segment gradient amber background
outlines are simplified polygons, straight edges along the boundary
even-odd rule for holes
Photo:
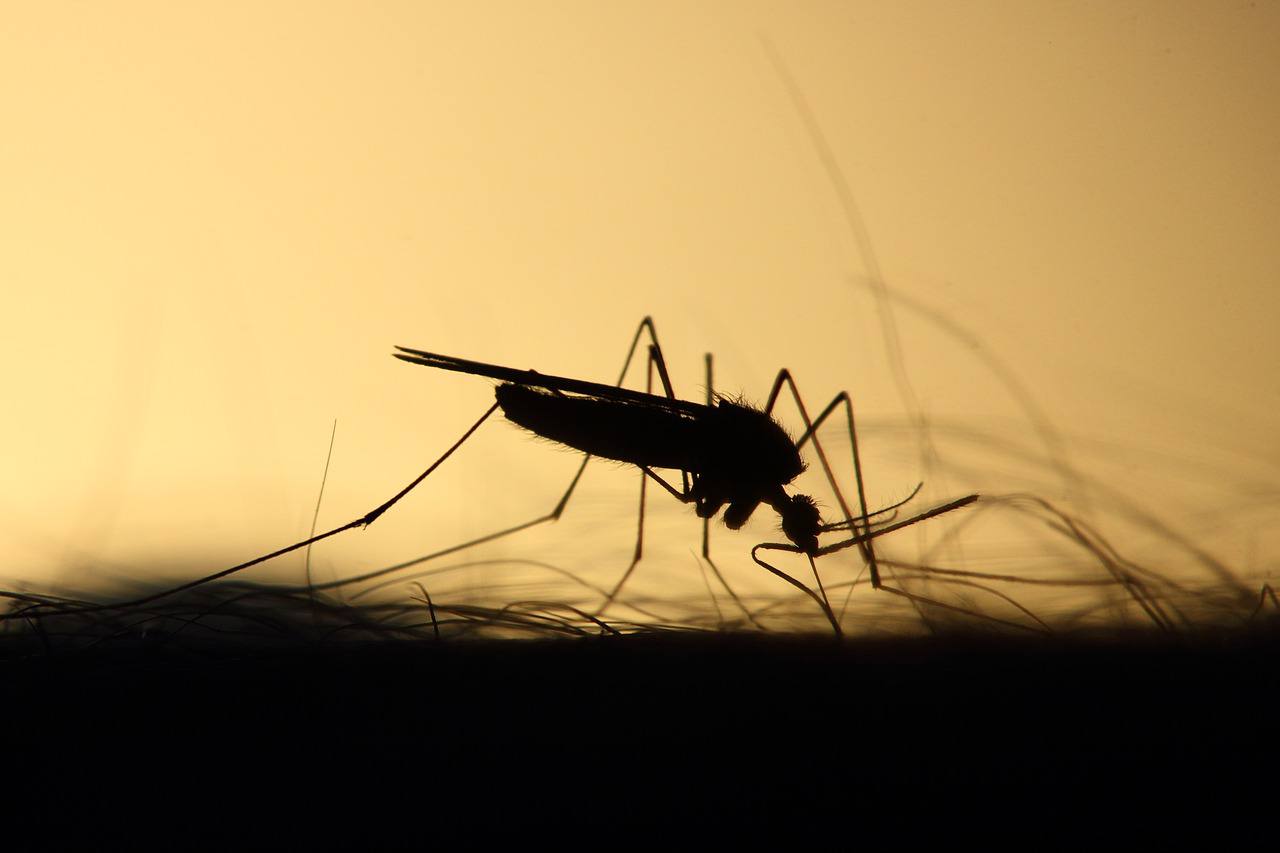
[[[334,418],[338,430],[320,528],[352,520],[395,491],[452,442],[492,400],[488,381],[408,366],[388,357],[393,343],[611,382],[638,318],[655,316],[679,390],[700,399],[702,351],[716,352],[719,387],[762,400],[778,367],[792,368],[815,407],[847,387],[859,404],[872,504],[893,502],[927,479],[925,502],[972,492],[1034,491],[1088,516],[1131,556],[1195,574],[1194,559],[1119,507],[1141,506],[1258,585],[1277,568],[1280,267],[1280,7],[1271,2],[645,3],[47,3],[6,5],[0,30],[0,270],[5,305],[0,578],[10,588],[89,591],[129,579],[192,578],[303,537],[309,526]],[[411,557],[549,509],[575,461],[497,422],[378,525],[316,548],[316,577],[341,577]],[[553,561],[608,584],[631,551],[636,477],[599,464],[565,522],[484,553]],[[694,556],[698,527],[687,510],[656,511],[641,587],[705,596]],[[1031,573],[1060,558],[1035,530],[973,527],[950,563]],[[760,36],[774,44],[813,109],[863,216],[876,257],[866,258]],[[869,284],[881,276],[890,290],[906,375],[939,457],[922,461],[911,401],[895,378],[883,318]],[[545,570],[472,567],[449,582],[506,596],[554,593]],[[773,523],[762,517],[758,535],[717,533],[716,544],[736,583],[765,595],[780,589],[744,556]],[[1028,399],[1055,429],[1077,480],[1062,476],[1028,412]],[[301,580],[300,555],[252,571],[253,579]],[[1089,571],[1087,559],[1065,553],[1053,570]],[[918,532],[892,546],[910,549],[932,534]]]

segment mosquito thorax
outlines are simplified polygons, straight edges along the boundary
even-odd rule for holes
[[[736,492],[760,494],[776,485],[789,483],[804,471],[805,467],[795,443],[780,424],[768,413],[741,402],[720,397],[707,420],[704,473],[714,473],[719,477],[734,483]]]

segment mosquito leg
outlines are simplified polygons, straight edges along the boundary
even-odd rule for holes
[[[838,620],[825,596],[825,591],[821,596],[801,582],[785,572],[764,561],[757,555],[760,550],[773,550],[797,552],[796,546],[770,543],[762,543],[753,548],[751,554],[753,561],[773,574],[803,592],[816,602],[830,622],[837,638],[841,638],[843,633]],[[810,563],[813,567],[813,560],[810,556]],[[816,566],[813,571],[817,576]]]
[[[821,557],[856,545],[860,546],[882,536],[963,507],[973,503],[981,497],[976,494],[971,494],[878,529],[860,532],[849,539],[819,548],[814,556]]]
[[[879,529],[861,532],[846,540],[821,548],[809,558],[822,595],[820,595],[795,578],[759,558],[758,551],[766,550],[799,553],[799,549],[794,544],[776,543],[761,543],[752,549],[752,558],[759,565],[814,599],[831,622],[836,632],[840,635],[839,621],[830,607],[813,559],[857,545],[861,545],[879,537],[973,503],[980,497],[976,494],[964,497]],[[887,587],[880,587],[918,601],[931,601]]]
[[[602,616],[614,602],[619,593],[634,571],[643,554],[643,540],[646,488],[648,477],[642,474],[640,493],[636,541],[632,559],[627,568],[614,586],[608,593],[594,615],[598,618]]]
[[[636,540],[632,560],[623,574],[594,614],[599,617],[611,606],[643,556],[643,541],[646,497],[648,480],[651,476],[673,494],[675,489],[651,471],[642,467],[641,471]],[[642,321],[641,330],[647,326],[651,337],[646,368],[645,392],[652,394],[655,369],[658,374],[667,399],[676,400],[674,392],[651,318],[647,317]],[[684,479],[684,496],[689,492],[687,472],[682,472]],[[633,354],[640,330],[638,330],[628,357]]]
[[[434,471],[466,442],[493,413],[497,408],[496,402],[449,448],[427,469],[393,497],[365,515],[338,527],[237,565],[189,582],[155,593],[125,602],[106,605],[92,605],[74,606],[58,612],[100,612],[106,610],[137,607],[223,578],[355,528],[370,525]],[[0,622],[8,617],[0,615]]]
[[[597,614],[602,614],[613,603],[623,587],[634,571],[643,554],[643,529],[645,510],[646,482],[650,477],[680,501],[687,502],[690,498],[690,483],[688,471],[681,471],[683,490],[679,492],[651,470],[642,467],[642,477],[636,546],[631,562],[618,582],[607,596]],[[650,319],[646,318],[652,339],[646,382],[646,393],[652,393],[653,374],[656,369],[667,399],[676,399],[664,358]],[[737,605],[752,623],[763,629],[729,584],[709,555],[709,520],[704,518],[702,551],[703,556],[716,578]],[[713,403],[712,366],[712,355],[706,354],[705,359],[707,375],[707,405]]]
[[[711,519],[703,517],[702,522],[702,557],[720,584],[751,623],[761,630],[767,630],[756,618],[754,614],[744,604],[729,584],[710,555],[710,547],[709,534]],[[709,406],[714,405],[714,388],[713,357],[712,353],[706,353],[704,357],[705,373],[705,404]]]
[[[1265,605],[1268,596],[1279,611],[1280,609],[1280,599],[1277,599],[1276,591],[1268,584],[1264,583],[1261,588],[1259,595],[1259,600],[1257,605],[1251,613],[1246,622],[1251,623],[1259,614]]]
[[[346,524],[265,555],[182,585],[117,606],[133,606],[146,603],[214,581],[352,529],[370,525],[423,481],[459,448],[498,408],[496,402],[439,458],[421,474],[393,496],[363,516]],[[583,474],[591,456],[585,455],[567,488],[551,511],[533,519],[468,541],[432,554],[429,559],[460,551],[470,547],[501,538],[543,523],[557,520],[563,513]],[[661,362],[661,354],[652,318],[644,317],[633,336],[616,385],[620,386],[629,368],[642,335],[647,331],[651,343],[650,352],[657,351],[661,366],[659,370],[669,394],[674,400],[666,374],[665,362]],[[344,584],[369,580],[399,568],[392,567],[355,578],[341,579],[335,583]],[[83,609],[99,609],[92,606]]]
[[[409,565],[415,565],[505,537],[542,524],[558,520],[564,512],[584,473],[591,456],[585,454],[568,486],[555,505],[549,512],[521,523],[489,533],[414,560],[388,567],[353,578],[344,579],[338,582],[343,584],[363,582],[383,576]],[[668,397],[675,400],[658,342],[656,330],[652,319],[646,316],[642,319],[632,338],[615,386],[622,386],[642,338],[647,333],[649,341],[650,382],[655,356],[658,364],[658,371]],[[406,493],[407,489],[370,515],[378,515]],[[642,503],[641,520],[641,532],[637,542],[637,555],[641,545],[643,518],[643,507]],[[409,488],[417,485],[417,480]]]
[[[779,373],[772,387],[765,410],[771,414],[784,385],[789,389],[806,429],[796,444],[798,449],[811,441],[827,480],[835,495],[845,521],[855,533],[859,530],[869,531],[867,504],[856,432],[856,422],[852,402],[847,392],[842,391],[824,408],[817,418],[811,419],[790,371],[784,368]],[[838,484],[816,431],[840,405],[845,410],[859,503],[859,512],[857,516],[852,513]],[[869,570],[872,588],[880,588],[880,575],[871,536],[857,542]]]
[[[705,369],[706,398],[705,402],[707,406],[712,406],[714,402],[714,395],[713,356],[710,352],[704,355]],[[703,518],[702,529],[702,557],[710,564],[709,540],[710,518]],[[718,578],[720,572],[715,570]]]
[[[658,340],[656,330],[651,317],[644,317],[628,353],[628,364],[633,354],[641,331],[648,328],[650,340],[646,385],[646,393],[652,393],[652,371],[656,368],[663,388],[663,392],[667,399],[673,401],[677,400],[669,374],[665,358]],[[682,471],[683,492],[687,496],[690,490],[689,475],[687,471]],[[627,368],[625,366],[617,384],[621,385]]]
[[[499,405],[494,402],[479,420],[465,433],[463,437],[421,474],[391,498],[365,515],[359,522],[362,526],[369,526],[392,506],[404,497],[427,477],[468,439],[479,427],[486,420],[495,412]]]

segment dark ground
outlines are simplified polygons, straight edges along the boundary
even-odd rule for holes
[[[630,637],[567,641],[381,644],[272,651],[245,649],[200,658],[158,646],[37,657],[1,662],[7,847],[11,849],[335,847],[351,843],[418,848],[534,844],[610,849],[643,840],[663,849],[712,841],[781,839],[805,847],[856,847],[889,837],[905,845],[975,840],[985,846],[1078,847],[1228,835],[1244,843],[1274,837],[1280,634],[1261,631],[1176,641],[1140,636],[1065,643],[1028,639],[956,637],[904,642],[716,636]]]

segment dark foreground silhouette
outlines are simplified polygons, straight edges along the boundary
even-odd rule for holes
[[[1263,620],[1247,631],[1172,639],[1141,634],[1076,639],[959,635],[892,641],[695,633],[524,641],[372,641],[278,644],[208,641],[195,648],[152,637],[63,651],[12,647],[0,668],[7,782],[6,831],[14,849],[141,847],[263,847],[565,845],[607,849],[641,840],[669,847],[737,838],[853,848],[879,842],[1016,844],[1027,849],[1204,836],[1263,839],[1274,803],[1275,722],[1280,694],[1277,631]]]

